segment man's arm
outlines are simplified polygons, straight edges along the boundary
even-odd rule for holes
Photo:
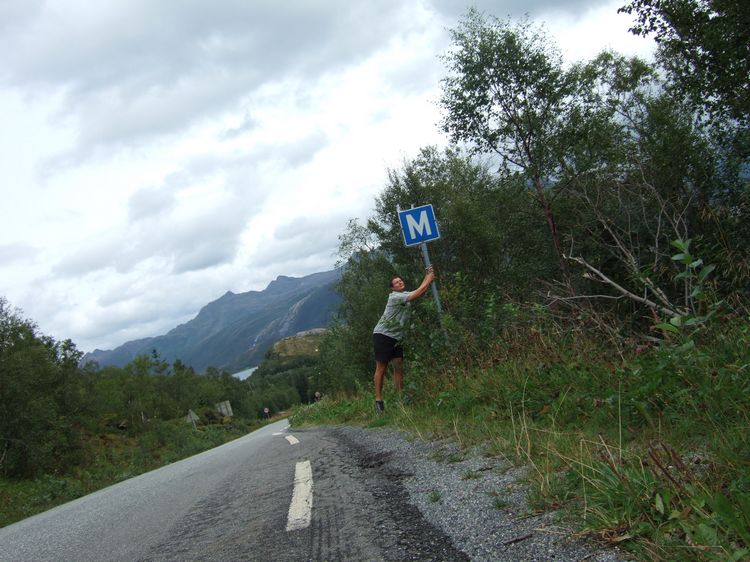
[[[419,298],[425,294],[435,277],[432,265],[427,267],[427,272],[422,282],[418,288],[408,294],[406,301],[408,302],[413,301]]]

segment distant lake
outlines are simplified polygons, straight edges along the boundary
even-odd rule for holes
[[[233,376],[241,380],[244,380],[250,376],[258,367],[256,366],[257,367],[252,367],[233,374],[232,376]]]

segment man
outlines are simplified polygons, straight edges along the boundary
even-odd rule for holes
[[[407,318],[411,302],[423,296],[427,291],[435,276],[431,264],[422,282],[418,288],[411,292],[406,292],[403,280],[397,276],[392,278],[390,284],[391,290],[385,310],[373,331],[373,341],[376,363],[374,378],[376,411],[380,413],[384,411],[384,402],[382,398],[382,391],[384,375],[389,362],[393,361],[394,369],[394,386],[400,392],[403,387],[403,349],[401,345],[405,323]]]

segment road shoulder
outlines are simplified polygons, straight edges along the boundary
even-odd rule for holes
[[[403,501],[418,512],[426,522],[449,537],[454,547],[474,561],[563,560],[586,560],[600,562],[613,562],[627,559],[622,552],[576,538],[572,530],[560,524],[555,512],[531,513],[527,504],[527,491],[522,481],[523,469],[514,468],[502,459],[481,457],[477,452],[466,452],[449,442],[415,440],[406,434],[389,429],[372,429],[345,427],[329,430],[345,445],[350,448],[364,470],[382,475],[383,480],[391,484],[382,494],[394,494],[392,505]],[[436,559],[459,559],[445,556]]]

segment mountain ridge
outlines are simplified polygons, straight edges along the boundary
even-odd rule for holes
[[[329,270],[298,278],[280,275],[263,290],[238,293],[228,291],[218,298],[201,307],[194,318],[169,330],[166,334],[131,340],[111,350],[95,350],[84,355],[82,362],[95,361],[100,367],[113,366],[122,367],[140,355],[150,355],[154,349],[162,359],[170,363],[177,359],[199,371],[212,367],[233,371],[237,371],[258,365],[268,349],[277,341],[298,332],[327,326],[341,300],[334,288],[340,277],[340,270]]]

